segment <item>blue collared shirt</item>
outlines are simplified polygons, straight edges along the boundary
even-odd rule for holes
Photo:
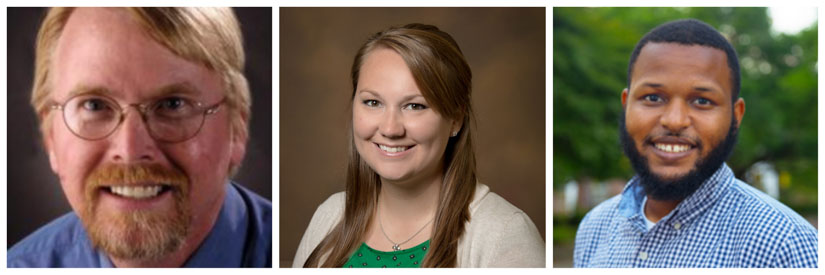
[[[588,213],[580,224],[575,240],[574,267],[640,267],[651,268],[674,267],[817,267],[817,231],[812,225],[792,210],[774,199],[735,178],[730,168],[724,163],[696,192],[685,199],[670,213],[657,222],[653,228],[647,230],[640,205],[645,194],[636,177],[630,180],[622,193],[602,203]]]
[[[185,263],[183,267],[271,267],[272,235],[272,203],[236,183],[228,183],[226,187],[225,198],[218,217],[211,231],[198,248]],[[111,260],[104,252],[92,247],[82,223],[73,211],[51,222],[33,233],[12,247],[8,252],[7,261],[8,267],[113,267]]]

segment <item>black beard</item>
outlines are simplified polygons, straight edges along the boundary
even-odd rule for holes
[[[645,192],[651,199],[666,201],[680,201],[694,193],[701,185],[704,182],[716,172],[732,152],[737,140],[738,128],[736,125],[736,119],[732,116],[728,133],[724,140],[704,158],[699,158],[692,169],[684,176],[674,179],[667,180],[653,173],[650,168],[647,158],[641,155],[638,150],[635,143],[627,131],[625,123],[625,115],[622,111],[619,122],[620,140],[625,155],[630,159],[631,163],[639,178],[639,181]],[[678,136],[678,133],[673,133],[674,136]]]

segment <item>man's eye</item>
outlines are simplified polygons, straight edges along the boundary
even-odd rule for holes
[[[642,99],[650,102],[660,102],[664,100],[659,96],[654,94],[649,94],[651,95],[645,95]]]
[[[94,112],[103,111],[109,108],[108,104],[104,100],[96,98],[92,98],[81,102],[81,107],[86,111],[90,111]]]
[[[164,99],[158,102],[159,106],[158,107],[163,109],[170,110],[175,110],[180,109],[186,105],[186,101],[181,98],[174,97],[170,98]]]
[[[188,116],[192,115],[195,110],[194,105],[184,98],[178,97],[170,97],[159,100],[155,103],[153,108],[154,114],[160,117],[169,118],[184,118]]]
[[[379,106],[379,102],[376,100],[364,100],[363,103],[364,104],[369,107],[375,107]]]
[[[427,109],[427,106],[426,106],[422,104],[414,103],[410,103],[405,106],[404,105],[405,109],[414,110],[422,110]]]
[[[115,103],[102,97],[90,95],[86,95],[82,96],[79,96],[72,99],[66,104],[66,110],[71,117],[82,120],[87,123],[93,121],[104,121],[116,117],[117,110],[120,110]]]
[[[699,105],[706,106],[712,105],[713,102],[705,98],[696,98],[694,102]]]

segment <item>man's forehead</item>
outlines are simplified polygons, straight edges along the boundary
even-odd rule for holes
[[[695,58],[712,59],[723,63],[727,61],[725,52],[720,49],[708,46],[697,44],[685,44],[674,42],[654,42],[652,41],[645,44],[642,48],[639,55],[639,59],[645,56],[674,55],[690,56]]]
[[[634,66],[632,74],[632,85],[636,87],[641,79],[650,76],[671,75],[676,74],[684,78],[697,77],[716,82],[730,94],[732,80],[727,61],[726,53],[722,50],[711,47],[699,45],[687,45],[675,43],[649,42],[642,48]]]
[[[183,59],[152,38],[129,12],[122,8],[80,8],[71,15],[58,42],[51,64],[54,74],[50,81],[54,81],[56,94],[53,100],[64,100],[72,95],[91,91],[116,95],[128,100],[139,100],[155,97],[161,94],[173,92],[197,96],[220,92],[220,77],[213,71],[200,64]]]
[[[129,12],[123,8],[75,8],[69,16],[63,29],[61,37],[67,35],[75,35],[84,33],[93,35],[116,35],[124,30],[141,32],[141,27]]]

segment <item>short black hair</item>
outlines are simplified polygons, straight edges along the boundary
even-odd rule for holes
[[[630,58],[627,75],[627,87],[629,90],[631,83],[631,78],[635,62],[644,46],[649,42],[670,43],[676,43],[684,45],[700,45],[715,48],[724,51],[727,57],[727,61],[731,76],[732,92],[731,98],[734,103],[739,95],[741,78],[739,64],[737,55],[731,44],[715,29],[711,26],[701,21],[694,19],[682,19],[680,20],[670,21],[656,27],[642,37],[635,47]]]

